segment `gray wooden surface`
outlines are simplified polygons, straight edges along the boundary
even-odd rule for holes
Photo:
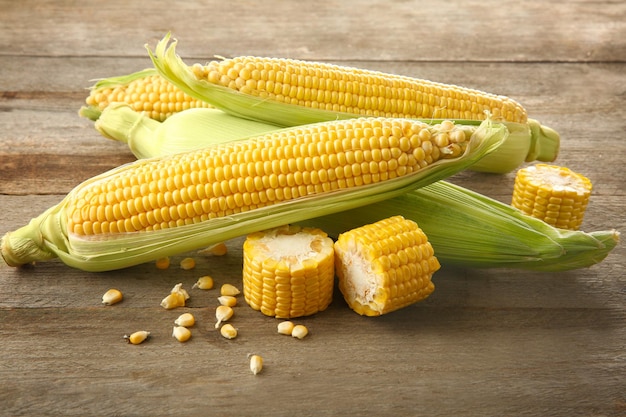
[[[78,271],[53,261],[17,270],[0,264],[0,416],[161,416],[174,415],[309,416],[418,415],[441,416],[626,416],[626,285],[623,243],[603,262],[588,269],[561,273],[537,273],[503,269],[481,270],[444,268],[433,277],[437,288],[428,300],[381,318],[362,318],[348,309],[338,293],[327,311],[298,321],[310,327],[311,336],[301,341],[275,334],[276,321],[250,309],[240,300],[233,323],[240,329],[240,338],[225,341],[213,328],[216,291],[192,290],[189,307],[165,312],[158,303],[178,281],[189,290],[199,275],[212,274],[218,283],[240,284],[241,238],[228,242],[229,255],[219,258],[197,257],[197,269],[185,272],[177,268],[178,255],[167,272],[148,264],[121,271],[94,274]],[[585,174],[594,182],[594,193],[583,224],[583,230],[626,229],[626,141],[626,3],[619,1],[337,1],[72,1],[0,1],[0,234],[19,227],[54,203],[81,180],[134,159],[126,147],[100,137],[90,122],[77,115],[93,79],[132,72],[150,66],[144,44],[152,46],[169,31],[179,40],[178,52],[189,62],[204,62],[213,56],[264,55],[327,61],[453,83],[511,96],[525,105],[532,117],[561,132],[563,142],[558,163]],[[452,181],[509,203],[514,176],[462,173]],[[173,321],[183,310],[195,313],[198,323],[189,342],[181,345],[170,336]],[[120,305],[101,307],[100,296],[110,287],[119,287],[127,297]],[[154,337],[142,346],[127,345],[121,336],[138,329],[150,330]],[[266,365],[263,373],[254,377],[248,369],[248,353],[262,354]]]

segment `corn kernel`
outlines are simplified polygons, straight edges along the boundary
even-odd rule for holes
[[[238,331],[230,324],[225,324],[220,328],[220,332],[222,336],[228,339],[233,339],[238,336]]]
[[[135,332],[130,335],[125,335],[124,338],[131,344],[137,345],[138,344],[142,343],[148,339],[150,335],[150,332],[146,331],[138,331],[136,332]]]
[[[120,290],[114,289],[108,289],[102,297],[102,304],[108,305],[112,305],[122,301],[123,297],[123,295]]]
[[[256,355],[250,355],[250,369],[254,375],[256,375],[262,371],[263,367],[263,359],[261,356],[254,354]]]
[[[203,276],[199,278],[192,288],[197,288],[203,290],[207,290],[212,289],[214,285],[214,281],[212,277],[207,275],[208,276]]]
[[[217,323],[215,324],[215,328],[219,328],[219,327],[221,323],[228,320],[233,316],[234,312],[232,308],[228,306],[221,305],[216,308],[216,315]]]
[[[169,257],[164,257],[156,260],[155,264],[157,268],[162,270],[167,269],[168,269],[170,265],[170,261]]]
[[[172,336],[176,338],[179,342],[185,342],[191,338],[191,332],[188,328],[181,326],[174,326],[173,329]]]
[[[194,325],[195,324],[195,320],[194,316],[190,313],[183,313],[176,319],[174,323],[178,326],[186,327],[190,327]]]
[[[290,321],[282,321],[284,322],[280,322],[277,326],[277,330],[279,334],[288,335],[292,335],[292,332],[294,328],[294,324]]]
[[[294,338],[302,339],[308,335],[308,329],[306,326],[302,325],[297,325],[293,327],[291,334]]]
[[[232,296],[225,295],[223,296],[218,297],[218,301],[220,305],[232,307],[236,306],[237,302],[237,301],[236,297]]]
[[[196,264],[195,260],[192,258],[188,257],[181,260],[180,264],[180,268],[184,270],[190,270],[195,268]]]
[[[213,256],[221,256],[226,255],[228,251],[227,246],[223,243],[218,243],[214,245],[213,245],[198,252],[199,254]]]
[[[231,296],[235,296],[239,294],[240,294],[240,290],[234,286],[230,284],[223,284],[221,287],[220,294],[222,295]]]
[[[189,295],[186,290],[182,289],[182,283],[178,283],[171,291],[170,294],[163,299],[160,305],[166,309],[173,309],[173,308],[185,306],[186,300],[189,299]]]

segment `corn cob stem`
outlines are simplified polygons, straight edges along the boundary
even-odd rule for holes
[[[190,96],[208,103],[238,117],[262,121],[282,126],[292,126],[325,121],[358,117],[365,115],[378,115],[379,112],[364,106],[357,107],[353,112],[349,111],[339,103],[330,110],[320,104],[294,104],[290,100],[279,101],[271,94],[262,92],[257,95],[246,93],[246,88],[236,89],[223,83],[211,82],[206,74],[209,70],[205,67],[188,67],[176,53],[176,40],[168,48],[169,34],[157,44],[154,52],[147,48],[152,61],[159,74]],[[525,110],[510,99],[464,88],[393,75],[341,67],[328,66],[338,72],[342,72],[353,78],[363,74],[374,77],[377,81],[362,81],[361,89],[377,87],[369,85],[394,79],[394,83],[408,82],[420,88],[422,83],[426,83],[430,95],[435,99],[449,90],[455,91],[454,97],[466,95],[479,102],[494,102],[493,107],[486,106],[484,111],[475,111],[477,104],[465,104],[460,106],[474,109],[474,111],[448,111],[445,106],[422,111],[386,114],[387,117],[404,117],[428,119],[458,119],[481,120],[493,114],[493,119],[502,122],[511,122],[523,125],[520,129],[528,129],[528,137],[521,135],[522,143],[513,144],[498,150],[489,158],[474,166],[475,170],[499,173],[509,172],[525,162],[536,160],[550,162],[555,160],[559,152],[560,138],[557,132],[533,119],[527,119]],[[500,106],[509,106],[513,108],[520,107],[520,115],[516,116],[517,110],[503,111]],[[324,81],[340,83],[344,80],[323,79],[318,82],[325,85]],[[426,103],[416,105],[421,109],[432,108]],[[240,69],[245,75],[238,79],[243,79],[249,76],[245,69]],[[305,66],[309,64],[297,61],[294,66]],[[329,94],[340,95],[338,91],[330,90]],[[441,99],[447,103],[455,99]],[[296,90],[303,86],[290,86]],[[264,85],[269,85],[266,79]]]
[[[407,135],[400,141],[398,151],[390,151],[389,155],[397,154],[397,159],[384,164],[400,167],[398,173],[379,182],[352,185],[340,178],[328,185],[330,189],[296,188],[306,194],[286,197],[281,201],[235,210],[228,209],[230,202],[245,201],[244,196],[226,196],[215,200],[215,212],[210,199],[193,200],[194,190],[183,185],[192,178],[217,178],[224,175],[222,166],[204,172],[177,174],[189,167],[199,167],[212,161],[215,156],[236,161],[246,158],[242,147],[248,145],[254,150],[266,143],[278,152],[286,152],[284,144],[301,137],[306,149],[316,149],[322,153],[355,143],[348,139],[330,142],[324,146],[307,146],[314,136],[329,140],[343,128],[349,135],[357,132],[359,126],[371,126],[378,130],[378,123],[386,123],[381,131],[393,136],[407,128],[432,129],[427,126],[406,120],[366,118],[327,123],[301,128],[281,130],[278,143],[272,134],[166,157],[141,160],[120,167],[86,181],[70,192],[63,201],[16,231],[7,233],[0,244],[1,255],[10,266],[17,266],[58,256],[67,265],[89,271],[99,271],[123,268],[171,255],[201,248],[245,234],[344,210],[387,199],[452,175],[468,167],[500,145],[509,132],[501,125],[486,121],[471,136],[464,153],[450,159],[439,159],[408,173],[397,163],[410,161],[411,156],[400,151],[407,143]],[[201,184],[206,193],[225,192],[227,187],[262,183],[244,175],[234,182],[210,180]],[[246,161],[244,165],[290,167],[290,157],[277,155],[266,161]],[[344,175],[351,169],[350,157],[337,159]],[[162,202],[164,206],[151,209],[150,213],[131,214],[139,207],[153,206]],[[396,143],[395,139],[374,135],[368,137],[379,143]],[[279,191],[272,189],[267,192],[268,199],[277,196]],[[334,160],[338,153],[327,154],[328,161]],[[196,215],[205,206],[212,211]],[[147,178],[149,183],[132,183]],[[176,203],[177,198],[183,198],[183,204]],[[191,195],[192,201],[184,202]]]

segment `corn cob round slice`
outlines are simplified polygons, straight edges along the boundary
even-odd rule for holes
[[[187,94],[158,74],[154,67],[127,75],[107,78],[99,81],[91,88],[89,96],[85,100],[86,105],[78,112],[81,116],[97,120],[101,112],[112,103],[125,103],[131,106],[136,112],[144,112],[149,117],[158,121],[163,121],[172,115],[191,108],[209,108],[213,106],[203,101],[195,99]]]
[[[340,234],[334,246],[336,275],[339,279],[339,288],[350,308],[361,315],[374,316],[385,314],[399,309],[424,299],[434,291],[434,285],[431,280],[432,274],[441,268],[427,237],[414,221],[408,220],[401,216],[393,216]]]
[[[260,311],[265,315],[280,318],[291,318],[311,315],[326,309],[332,300],[334,280],[334,259],[333,242],[322,230],[311,228],[302,228],[295,226],[285,226],[248,235],[243,246],[243,291],[246,302],[254,309]]]
[[[589,201],[593,185],[589,179],[564,167],[545,164],[537,164],[518,170],[516,176],[512,200],[512,205],[528,215],[538,218],[555,227],[572,230],[578,230],[583,220],[585,211]]]

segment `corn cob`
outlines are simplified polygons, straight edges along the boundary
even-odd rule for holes
[[[247,136],[276,130],[280,127],[271,124],[239,118],[215,109],[196,108],[179,113],[160,123],[134,110],[128,105],[121,103],[114,103],[104,110],[93,126],[105,137],[127,143],[134,155],[140,158],[169,154],[198,149],[213,143],[220,143]],[[497,150],[478,161],[467,169],[479,171],[501,172],[516,168],[521,162],[519,158],[521,144],[528,143],[532,134],[525,124],[503,123],[508,131],[507,137]],[[479,126],[479,122],[462,120],[453,120],[456,125],[467,132],[471,132]],[[441,123],[441,120],[421,120],[429,124]],[[443,142],[452,138],[443,136],[439,140]],[[497,158],[492,157],[496,153]]]
[[[191,96],[237,116],[283,126],[290,126],[363,116],[376,116],[433,119],[461,119],[479,121],[489,117],[496,121],[520,125],[514,129],[526,130],[529,138],[502,148],[503,156],[497,152],[473,169],[491,172],[508,172],[527,161],[553,161],[558,156],[560,137],[555,131],[528,117],[525,109],[514,100],[476,90],[397,75],[321,63],[271,58],[243,57],[211,62],[204,66],[196,65],[189,67],[175,54],[176,40],[168,48],[169,34],[157,46],[154,52],[148,50],[155,67],[162,76]]]
[[[335,244],[336,273],[339,280],[339,288],[350,308],[361,315],[374,316],[385,314],[399,309],[424,299],[434,291],[434,285],[431,280],[432,274],[441,268],[427,237],[414,221],[408,220],[400,216],[394,216],[341,233]]]
[[[592,185],[589,179],[564,167],[542,164],[538,164],[518,170],[516,177],[512,201],[512,205],[527,214],[540,219],[553,226],[564,229],[578,230],[583,220],[584,215],[591,193]]]
[[[51,208],[22,228],[4,235],[0,245],[2,256],[9,265],[16,266],[57,256],[68,265],[91,271],[117,269],[200,248],[241,235],[383,200],[449,176],[466,168],[501,144],[507,132],[503,126],[486,121],[464,142],[440,148],[435,143],[436,136],[454,125],[450,123],[434,126],[403,119],[362,118],[297,127],[161,158],[142,160],[115,169],[86,181],[70,192],[62,202]]]
[[[280,227],[248,235],[243,246],[243,280],[244,298],[250,306],[268,316],[280,318],[292,318],[311,315],[326,309],[332,300],[334,281],[334,259],[333,242],[322,230],[293,226]]]
[[[590,233],[565,231],[557,229],[520,213],[509,206],[461,187],[440,181],[439,182],[382,203],[369,205],[343,214],[337,214],[301,223],[313,227],[320,227],[336,236],[341,232],[397,214],[418,221],[437,250],[438,258],[447,263],[480,268],[506,267],[544,271],[559,271],[587,267],[602,261],[618,243],[619,234],[616,230],[598,231]],[[147,157],[153,157],[185,150],[189,147],[201,147],[204,141],[216,139],[210,130],[216,125],[212,123],[205,129],[185,129],[185,126],[172,125],[169,130],[180,130],[181,139],[170,136],[163,137],[162,147],[153,147]],[[236,137],[237,119],[231,127],[230,121],[223,127],[227,130],[232,129],[231,135]],[[150,134],[140,139],[149,143],[152,139]],[[194,125],[193,117],[186,119],[188,125]],[[107,109],[102,115],[101,122],[106,120]],[[173,118],[165,123],[175,122]]]
[[[204,101],[195,99],[183,92],[159,75],[153,67],[127,75],[111,77],[97,81],[90,89],[90,93],[85,102],[86,106],[81,107],[78,114],[92,120],[97,120],[102,111],[115,101],[129,104],[137,111],[144,112],[149,117],[158,121],[163,121],[172,115],[187,109],[212,107]]]

